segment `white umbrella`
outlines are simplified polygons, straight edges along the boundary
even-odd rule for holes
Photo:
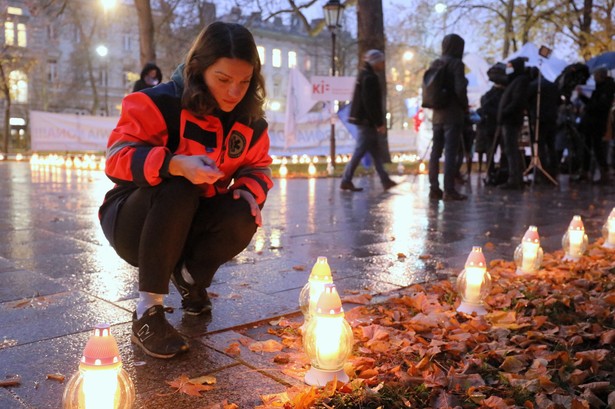
[[[506,61],[510,61],[518,57],[524,57],[528,60],[525,63],[526,66],[530,66],[539,67],[544,77],[545,78],[553,83],[559,74],[563,71],[565,67],[569,65],[567,62],[558,58],[551,56],[547,58],[540,56],[538,52],[538,47],[532,43],[527,43],[522,46],[522,48],[513,54],[507,57]]]

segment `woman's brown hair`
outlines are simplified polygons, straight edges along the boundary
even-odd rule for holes
[[[204,116],[212,113],[218,105],[205,83],[204,74],[205,70],[221,58],[239,59],[247,62],[253,66],[253,74],[246,94],[233,111],[238,115],[253,120],[264,117],[265,86],[264,79],[261,73],[261,64],[254,38],[248,29],[238,23],[214,22],[205,28],[197,37],[187,55],[184,70],[184,89],[182,97],[182,106],[197,115]]]

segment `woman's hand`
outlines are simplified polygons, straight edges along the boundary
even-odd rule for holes
[[[260,209],[253,195],[245,190],[240,189],[236,189],[232,191],[233,197],[236,200],[240,198],[247,201],[250,207],[252,216],[255,218],[255,222],[260,228],[262,225],[262,218]]]
[[[183,176],[195,185],[204,184],[212,184],[225,175],[216,166],[215,162],[212,159],[205,155],[195,155],[191,156],[183,155],[174,155],[169,162],[169,174],[176,176]]]

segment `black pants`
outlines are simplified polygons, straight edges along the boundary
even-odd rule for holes
[[[192,276],[199,290],[209,287],[215,273],[221,265],[230,260],[246,248],[256,231],[257,227],[249,205],[244,199],[233,199],[231,194],[216,196],[212,198],[203,198],[198,187],[183,178],[176,177],[166,180],[158,186],[137,189],[126,199],[119,212],[115,226],[114,247],[119,256],[139,269],[139,290],[153,293],[168,294],[170,277],[174,269],[181,267],[183,262]]]

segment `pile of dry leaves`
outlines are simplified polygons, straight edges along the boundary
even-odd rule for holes
[[[562,262],[562,251],[544,255],[543,270],[532,276],[517,276],[513,262],[497,260],[491,262],[489,270],[493,280],[493,288],[486,301],[490,311],[486,316],[471,316],[456,312],[459,300],[452,281],[443,281],[411,286],[383,303],[356,307],[345,314],[353,329],[355,340],[353,354],[345,369],[352,379],[348,384],[332,383],[323,388],[292,388],[282,394],[262,397],[263,403],[259,408],[425,408],[615,408],[615,251],[603,249],[598,242],[590,246],[586,255],[579,262]],[[282,320],[273,324],[270,332],[278,336],[285,351],[272,358],[286,373],[301,377],[309,367],[301,347],[301,336],[296,322]]]

